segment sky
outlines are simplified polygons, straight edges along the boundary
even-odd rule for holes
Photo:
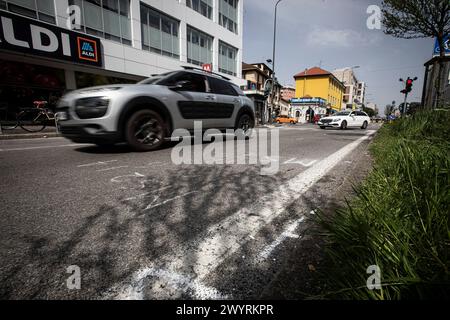
[[[367,26],[367,21],[370,15],[366,12],[370,5],[381,5],[381,0],[283,0],[278,6],[276,69],[278,79],[284,85],[294,85],[293,75],[310,67],[319,66],[329,71],[340,68],[361,66],[355,70],[358,80],[367,82],[367,91],[366,102],[372,102],[377,104],[382,115],[385,106],[393,101],[399,104],[403,102],[404,97],[400,92],[404,87],[399,78],[418,77],[408,101],[421,101],[424,73],[424,63],[432,57],[434,42],[432,38],[407,40],[385,35],[382,30],[370,30]],[[244,39],[243,58],[246,63],[264,62],[272,56],[274,8],[276,0],[244,0]]]

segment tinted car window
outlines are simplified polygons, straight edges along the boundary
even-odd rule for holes
[[[362,112],[357,112],[357,115],[360,116],[366,116],[366,114]]]
[[[184,81],[190,82],[185,87],[184,91],[201,92],[206,92],[206,85],[205,80],[206,80],[204,76],[199,74],[185,72],[181,72],[174,75],[163,81],[158,82],[159,85],[165,85],[167,86],[174,85],[179,82]]]
[[[238,96],[238,94],[234,88],[233,89],[232,85],[225,81],[216,78],[208,77],[212,92],[216,94],[226,95],[233,96]]]

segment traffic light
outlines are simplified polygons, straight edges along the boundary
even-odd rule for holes
[[[413,79],[408,78],[406,82],[406,89],[405,89],[407,93],[411,92],[412,90],[413,83]]]
[[[406,95],[412,91],[413,84],[417,79],[417,77],[416,77],[413,79],[412,80],[409,76],[408,79],[405,81],[402,79],[400,79],[401,82],[405,82],[405,88],[406,89],[401,90],[401,93]]]

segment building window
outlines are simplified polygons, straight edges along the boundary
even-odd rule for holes
[[[235,76],[237,75],[237,59],[238,49],[237,49],[222,42],[219,42],[219,72],[220,72]]]
[[[237,22],[238,20],[238,0],[219,0],[219,24],[225,28],[237,34],[238,32]]]
[[[54,0],[0,0],[0,9],[7,10],[14,13],[40,20],[46,22],[54,24],[56,23],[55,15]]]
[[[80,7],[82,12],[81,21],[81,30],[86,33],[101,37],[128,45],[131,45],[131,28],[130,5],[130,0],[69,0],[69,5],[76,5]]]
[[[141,21],[142,37],[143,49],[159,54],[179,59],[179,50],[180,46],[179,35],[179,22],[172,18],[151,8],[141,4]]]
[[[187,31],[187,61],[190,63],[195,64],[200,66],[204,64],[208,64],[213,62],[212,57],[213,37],[206,34],[193,28],[188,26]]]
[[[186,5],[206,17],[210,19],[212,19],[212,13],[213,9],[212,8],[213,4],[213,0],[186,0]]]

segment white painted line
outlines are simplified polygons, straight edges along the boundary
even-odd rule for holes
[[[293,238],[297,239],[301,237],[300,236],[295,234],[294,233],[300,223],[302,223],[305,219],[306,218],[302,217],[287,227],[285,231],[274,241],[263,249],[258,256],[257,261],[257,262],[261,262],[267,259],[277,247],[281,244],[288,238]]]
[[[165,205],[166,204],[187,196],[191,194],[198,193],[198,191],[193,191],[171,198],[166,200],[162,202],[157,204],[152,204],[155,202],[159,199],[159,196],[155,198],[156,199],[143,210],[148,210]]]
[[[164,264],[164,269],[171,273],[188,274],[198,281],[202,281],[228,258],[239,250],[242,245],[247,242],[249,237],[255,237],[262,228],[270,223],[285,211],[287,206],[297,200],[317,182],[341,162],[364,141],[368,140],[370,136],[366,135],[351,143],[301,173],[281,186],[275,191],[258,198],[249,208],[243,208],[220,222],[210,227],[195,239],[187,243],[181,243],[176,249],[159,259],[159,263]],[[164,296],[165,290],[154,285],[151,292]],[[185,257],[195,257],[190,264],[186,263]]]
[[[110,160],[108,161],[100,161],[93,163],[78,165],[77,168],[89,167],[93,166],[106,165],[110,163],[116,162],[119,160]]]
[[[289,164],[299,164],[305,167],[309,167],[316,163],[317,161],[318,160],[313,160],[297,161],[297,158],[293,158],[288,160],[283,163],[284,165]]]
[[[123,182],[123,179],[126,178],[144,178],[145,176],[137,172],[133,173],[135,174],[124,175],[115,177],[110,180],[113,183],[119,183]]]
[[[130,201],[135,200],[139,198],[148,197],[146,196],[152,195],[157,192],[158,192],[172,188],[174,186],[167,186],[169,187],[165,187],[149,192],[145,192],[147,193],[140,194],[136,196],[125,199],[124,201]]]
[[[197,300],[221,300],[230,299],[230,297],[221,293],[215,288],[203,285],[199,280],[191,277],[161,269],[151,267],[149,268],[142,269],[134,273],[131,283],[112,298],[123,300],[141,300],[153,297],[145,297],[145,280],[148,278],[156,278],[156,280],[170,286],[179,292],[188,292],[191,296],[193,298]]]
[[[116,170],[124,168],[128,168],[130,166],[116,166],[118,167],[104,168],[106,169],[97,170],[97,172],[104,172],[109,171]]]
[[[23,151],[34,150],[43,149],[60,148],[71,147],[82,146],[86,146],[83,144],[66,144],[68,145],[49,146],[30,147],[20,148],[4,149],[0,149],[1,152],[16,151]]]

